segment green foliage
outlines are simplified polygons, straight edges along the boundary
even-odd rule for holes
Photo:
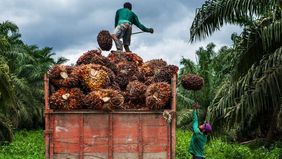
[[[233,56],[230,60],[232,64],[230,77],[225,75],[222,82],[217,82],[218,88],[216,95],[210,107],[210,114],[211,119],[217,127],[221,127],[220,131],[226,128],[238,128],[241,139],[250,139],[258,137],[264,137],[270,140],[281,137],[279,130],[282,127],[281,122],[282,83],[281,78],[282,74],[281,70],[282,30],[281,22],[282,18],[281,1],[275,0],[209,0],[204,3],[201,8],[198,9],[190,30],[191,34],[191,42],[209,36],[226,24],[238,24],[244,28],[240,36],[232,35],[232,39],[234,43],[232,52]]]
[[[184,74],[190,73],[197,74],[204,78],[204,86],[201,90],[197,91],[188,91],[184,89],[180,83],[178,84],[177,91],[177,112],[178,110],[177,119],[178,120],[177,125],[179,127],[187,127],[192,120],[188,114],[191,114],[190,107],[193,103],[198,102],[201,106],[202,110],[200,116],[200,120],[205,120],[208,107],[214,98],[217,87],[218,88],[222,81],[226,80],[231,71],[232,66],[232,62],[229,61],[232,59],[232,49],[227,47],[222,47],[218,52],[214,51],[215,45],[216,44],[210,43],[205,48],[201,47],[196,51],[198,61],[195,63],[188,59],[183,58],[181,61],[181,65],[183,65],[179,72],[179,82]]]
[[[53,64],[66,62],[68,60],[62,57],[56,61],[51,57],[56,54],[52,52],[52,48],[47,47],[40,49],[34,45],[27,45],[19,38],[21,37],[17,25],[7,21],[0,24],[0,107],[0,122],[3,129],[0,129],[3,133],[4,130],[9,130],[6,136],[2,134],[0,141],[9,140],[10,142],[12,129],[23,128],[34,128],[42,126],[44,100],[43,97],[43,76]]]
[[[261,147],[257,149],[253,149],[253,150],[248,147],[247,146],[233,143],[228,143],[220,139],[211,139],[207,144],[205,148],[205,155],[207,159],[223,159],[227,158],[234,159],[274,159],[279,158],[280,153],[282,153],[282,147],[279,147],[279,145],[275,145],[269,150],[263,147]],[[188,146],[189,146],[192,135],[192,133],[188,131],[184,131],[179,129],[177,131],[176,159],[184,159],[191,158],[191,156],[188,151]]]
[[[249,70],[247,74],[238,81],[227,90],[224,91],[228,91],[222,94],[224,98],[222,98],[218,101],[214,101],[213,105],[210,110],[213,115],[213,119],[224,117],[228,120],[227,125],[232,125],[236,122],[239,123],[243,123],[245,119],[244,117],[248,115],[248,120],[250,123],[254,120],[256,120],[258,114],[262,114],[270,109],[275,109],[275,112],[281,111],[280,104],[281,101],[279,97],[281,97],[282,79],[278,77],[282,74],[282,47],[275,52],[275,53],[265,57],[261,61],[259,65],[255,65]],[[265,124],[262,122],[257,123],[258,128],[260,127],[260,123]],[[266,107],[265,103],[273,103],[268,105],[268,107]],[[279,116],[278,121],[282,120]],[[279,126],[277,124],[277,129]]]
[[[43,136],[44,138],[43,131],[41,130],[29,131],[23,130],[22,131],[16,132],[12,143],[5,145],[0,146],[0,159],[44,159],[45,150]]]
[[[192,135],[192,133],[187,131],[183,131],[179,129],[177,129],[176,134],[176,158],[179,159],[187,159],[192,158],[190,154],[189,152],[188,154],[188,147],[189,149],[188,145],[189,146]]]
[[[192,113],[192,109],[186,109],[184,108],[177,112],[177,127],[180,128],[186,129],[187,128],[190,126],[191,128],[191,122],[193,119]]]

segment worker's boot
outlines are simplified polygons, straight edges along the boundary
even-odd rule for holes
[[[131,50],[130,50],[128,45],[124,45],[125,51],[127,52],[131,52]]]

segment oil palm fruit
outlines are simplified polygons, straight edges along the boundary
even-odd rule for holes
[[[84,95],[82,91],[78,88],[60,88],[60,89],[53,93],[50,98],[50,108],[56,110],[73,110],[82,108]]]
[[[147,89],[145,94],[146,98],[146,105],[149,109],[154,110],[158,110],[164,108],[171,98],[172,94],[171,88],[170,84],[169,84],[165,82],[157,82],[159,83],[154,83],[150,85]]]
[[[193,74],[186,74],[188,75],[184,75],[181,80],[181,81],[183,88],[187,89],[188,90],[192,90],[196,91],[201,89],[203,87],[204,83],[204,79],[201,77],[197,75]]]
[[[112,37],[109,31],[105,30],[101,30],[103,31],[100,31],[97,37],[97,41],[99,46],[102,50],[108,51],[111,50],[112,46]]]

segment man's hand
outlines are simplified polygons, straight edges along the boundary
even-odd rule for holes
[[[192,105],[192,109],[199,109],[200,107],[201,106],[197,103],[195,103]]]
[[[154,29],[153,28],[149,28],[149,31],[147,32],[154,33]]]

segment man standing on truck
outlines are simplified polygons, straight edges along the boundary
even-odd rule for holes
[[[193,107],[193,126],[192,124],[193,131],[192,140],[191,138],[190,146],[188,151],[191,153],[192,157],[192,159],[204,159],[204,147],[207,141],[207,137],[210,132],[211,134],[212,128],[212,127],[209,123],[205,123],[201,125],[199,125],[198,120],[198,118],[196,110],[197,108],[198,110],[199,106],[196,102],[196,104],[193,104],[192,109]]]
[[[136,26],[144,32],[154,33],[152,32],[154,32],[153,28],[148,28],[139,22],[137,15],[132,11],[132,4],[128,2],[126,2],[125,4],[124,2],[124,7],[118,10],[117,11],[115,17],[115,29],[113,35],[112,33],[112,37],[115,43],[117,50],[122,51],[124,46],[126,52],[130,52],[129,45],[130,45],[132,30],[132,24],[136,25]],[[122,38],[123,38],[123,46],[122,43],[120,40]]]

